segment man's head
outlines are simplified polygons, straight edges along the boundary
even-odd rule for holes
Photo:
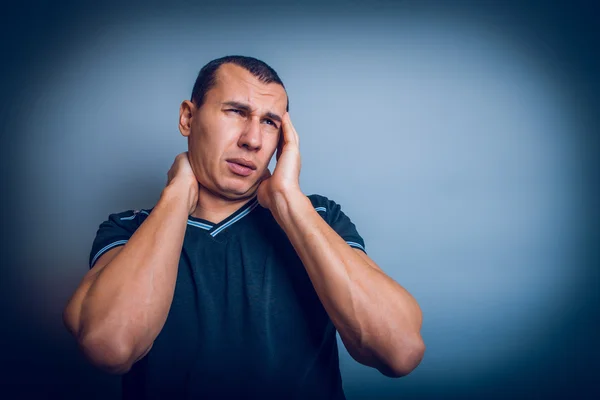
[[[188,138],[188,154],[192,168],[200,184],[214,194],[233,200],[248,197],[254,194],[267,167],[279,143],[282,117],[289,108],[288,98],[283,84],[275,71],[262,61],[250,57],[228,56],[210,62],[202,68],[195,83],[190,101],[186,100],[181,104],[179,126],[181,133]],[[243,167],[244,163],[251,168]]]

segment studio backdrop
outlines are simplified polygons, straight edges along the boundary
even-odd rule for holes
[[[597,215],[597,174],[592,170],[597,108],[596,43],[588,4],[570,7],[497,3],[418,3],[375,1],[368,6],[352,2],[287,5],[276,3],[216,3],[127,6],[110,2],[64,5],[43,3],[28,10],[15,10],[4,28],[5,54],[2,124],[6,196],[2,281],[5,317],[2,386],[18,385],[60,398],[119,398],[120,377],[106,375],[88,364],[60,321],[65,304],[87,270],[89,253],[98,225],[113,212],[152,207],[158,199],[174,156],[188,148],[178,129],[179,104],[190,95],[198,70],[208,61],[226,55],[249,55],[267,62],[279,73],[289,93],[291,118],[300,136],[302,161],[301,188],[305,194],[319,193],[337,201],[365,239],[367,253],[418,300],[424,315],[422,333],[427,349],[421,365],[407,377],[393,380],[352,360],[338,339],[343,383],[347,399],[518,398],[569,392],[572,399],[592,394],[598,327],[596,249],[590,223]]]

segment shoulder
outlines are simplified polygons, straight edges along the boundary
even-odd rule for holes
[[[337,203],[329,198],[323,195],[319,194],[311,194],[307,196],[315,208],[323,207],[327,208],[332,206],[337,205]]]
[[[100,229],[113,226],[119,227],[127,229],[135,229],[148,217],[151,212],[153,208],[148,209],[133,209],[118,211],[109,214],[107,218],[100,224]]]
[[[341,210],[341,205],[335,201],[330,198],[320,194],[312,194],[307,196],[310,200],[314,208],[330,225],[334,223],[343,213]]]
[[[317,194],[314,194],[307,196],[315,209],[329,225],[331,227],[352,247],[358,248],[366,253],[364,240],[358,231],[355,225],[347,214],[343,212],[340,204],[325,196]]]
[[[109,214],[109,218],[117,219],[124,221],[133,220],[139,217],[147,217],[153,209],[131,209],[117,212]]]
[[[124,245],[147,217],[150,213],[152,209],[132,209],[112,213],[100,224],[97,230],[90,254],[89,263],[91,269],[99,257],[107,251],[117,246]]]

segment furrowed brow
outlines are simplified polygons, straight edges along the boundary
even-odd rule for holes
[[[278,115],[274,113],[271,112],[267,112],[265,115],[265,117],[269,118],[280,123],[282,122],[282,118]]]
[[[222,105],[233,107],[244,111],[245,112],[250,113],[252,112],[252,108],[247,104],[235,101],[227,101],[222,103]],[[264,117],[269,118],[280,123],[282,123],[282,117],[272,112],[268,112],[264,114]]]
[[[244,111],[248,113],[249,113],[252,111],[251,107],[247,104],[242,103],[234,101],[227,101],[222,103],[224,105],[236,108]]]

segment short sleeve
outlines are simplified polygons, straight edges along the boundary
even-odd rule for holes
[[[334,201],[319,195],[310,195],[309,198],[315,209],[325,220],[336,233],[345,240],[347,244],[354,248],[357,248],[366,253],[366,247],[362,236],[359,234],[355,225],[347,215],[342,211],[341,206]]]
[[[147,216],[149,212],[145,210],[129,210],[123,212],[110,214],[107,220],[101,223],[96,233],[96,236],[93,242],[89,258],[89,268],[91,269],[102,254],[113,248],[126,244],[129,239]]]

